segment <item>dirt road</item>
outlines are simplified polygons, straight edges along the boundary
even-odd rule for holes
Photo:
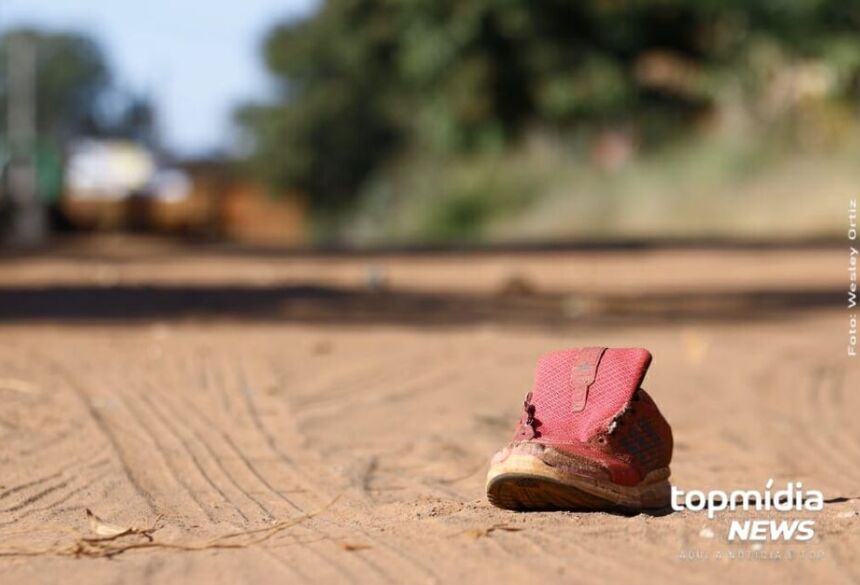
[[[0,583],[107,583],[381,583],[513,582],[860,583],[860,393],[860,367],[845,358],[846,312],[838,295],[844,279],[842,250],[697,252],[592,252],[425,258],[260,258],[145,247],[123,254],[112,246],[62,255],[4,258],[0,271]],[[822,490],[828,502],[814,518],[816,536],[810,543],[726,543],[729,518],[688,511],[629,517],[602,513],[514,513],[491,508],[482,492],[488,457],[508,439],[541,352],[575,345],[645,346],[655,355],[646,386],[675,428],[674,482],[684,489],[763,489],[768,478]],[[119,551],[112,559],[65,556],[91,534],[85,509],[120,527],[155,527],[153,541],[196,551],[153,547]],[[149,543],[145,535],[129,534],[113,540],[119,546]]]

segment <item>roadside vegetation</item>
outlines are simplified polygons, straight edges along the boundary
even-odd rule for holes
[[[834,210],[857,183],[860,89],[860,3],[823,0],[708,2],[649,0],[625,3],[599,2],[456,1],[328,0],[312,18],[273,27],[264,46],[265,63],[281,90],[275,101],[245,105],[237,114],[251,147],[247,168],[274,186],[303,192],[314,217],[319,239],[370,242],[620,237],[633,236],[769,235],[789,237],[832,234]]]

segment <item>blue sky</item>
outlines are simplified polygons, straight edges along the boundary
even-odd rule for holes
[[[141,2],[128,0],[0,0],[0,30],[26,24],[57,30],[70,29],[91,33],[105,50],[119,82],[137,91],[145,91],[155,100],[161,116],[160,130],[168,146],[184,154],[200,154],[230,144],[231,111],[237,103],[249,98],[265,96],[269,87],[260,55],[260,46],[266,32],[273,23],[283,19],[300,17],[313,12],[318,0],[146,0]]]

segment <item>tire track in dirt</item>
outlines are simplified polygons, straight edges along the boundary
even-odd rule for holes
[[[243,399],[246,411],[257,433],[267,446],[271,452],[275,455],[289,468],[295,470],[296,466],[295,462],[285,453],[280,448],[277,444],[274,437],[266,428],[261,419],[258,408],[256,407],[247,378],[243,368],[239,367],[237,371],[239,390]]]
[[[25,508],[51,494],[68,486],[72,481],[72,479],[67,479],[44,489],[41,491],[28,497],[21,502],[12,506],[0,510],[0,513],[6,513],[15,512]]]
[[[223,442],[235,455],[250,475],[267,493],[290,506],[293,511],[305,513],[302,509],[275,489],[238,447],[227,432],[222,429],[219,436]],[[197,409],[184,399],[186,412],[203,422],[205,428],[214,429],[219,427],[201,411]],[[231,475],[232,481],[269,516],[268,521],[280,517],[258,500],[248,491],[240,487],[236,478]],[[336,561],[322,557],[323,562],[334,565],[342,576],[352,582],[351,574],[347,571]],[[215,460],[219,462],[220,458],[208,445],[208,441],[195,429],[193,432],[198,441],[206,447]],[[317,528],[312,530],[321,535],[323,539],[331,539],[331,535]],[[371,563],[366,563],[378,572],[378,568]],[[310,553],[316,555],[322,554],[312,549]],[[226,476],[229,472],[221,466],[222,470]],[[179,395],[183,399],[184,395]]]
[[[160,411],[159,416],[163,419],[175,417],[185,423],[173,425],[173,429],[178,434],[180,428],[185,429],[189,440],[183,443],[187,446],[193,443],[198,444],[223,477],[242,498],[253,504],[264,516],[257,520],[270,524],[275,517],[272,511],[245,488],[231,470],[227,469],[224,463],[224,455],[218,453],[214,450],[210,440],[204,437],[198,428],[194,428],[191,423],[200,413],[196,407],[183,401],[170,400],[167,396],[163,396],[160,402],[171,405],[171,408],[160,409],[148,396],[155,393],[154,389],[145,384],[146,388],[139,393],[139,399],[145,402],[154,411]]]
[[[295,511],[302,512],[303,510],[281,492],[275,488],[256,466],[252,462],[249,458],[238,446],[227,431],[221,430],[220,435],[223,441],[243,464],[247,470],[262,487],[269,493],[292,508]],[[196,412],[204,419],[202,413]]]
[[[102,481],[111,475],[110,470],[97,475],[91,480],[65,493],[57,500],[46,506],[35,508],[29,508],[24,512],[9,520],[0,522],[0,528],[17,524],[26,518],[37,513],[51,511],[56,509],[61,505],[67,502],[82,492],[88,490]]]
[[[304,509],[275,489],[232,439],[223,424],[219,425],[215,420],[205,413],[209,410],[191,402],[186,393],[179,392],[174,395],[174,400],[170,401],[177,412],[184,412],[186,416],[180,417],[189,423],[195,418],[200,424],[188,425],[197,442],[203,446],[222,471],[223,475],[239,490],[258,505],[270,520],[278,516],[266,505],[253,496],[249,488],[242,487],[241,483],[250,480],[257,483],[265,492],[289,506],[294,512],[307,513]],[[241,481],[221,463],[224,456],[216,453],[210,444],[217,438],[232,452],[248,474]],[[354,582],[351,573],[336,560],[313,548],[301,547],[308,552],[318,557],[323,564],[332,566],[345,582]],[[331,535],[318,529],[311,529],[327,540],[331,540]],[[230,394],[230,388],[224,383],[219,394]],[[379,568],[371,563],[364,563],[378,573]],[[224,381],[224,375],[219,370],[217,379]],[[181,386],[183,381],[177,377],[174,382]],[[222,405],[232,403],[232,400],[222,401]],[[382,574],[385,581],[389,582],[389,576]],[[203,433],[210,435],[213,439],[206,438]],[[214,378],[210,375],[209,380]]]
[[[209,522],[214,523],[218,521],[209,508],[196,494],[198,490],[193,489],[186,479],[186,474],[179,469],[172,457],[169,450],[153,427],[145,420],[146,418],[133,401],[127,400],[126,405],[130,414],[134,419],[138,429],[144,433],[159,459],[163,464],[174,483],[180,486],[189,499],[194,505],[205,517]]]
[[[65,430],[40,443],[40,448],[31,448],[26,456],[28,464],[24,469],[37,469],[45,466],[41,462],[53,462],[58,459],[66,462],[58,470],[32,481],[12,486],[5,495],[7,497],[68,474],[73,469],[78,470],[66,479],[28,496],[22,501],[3,509],[3,513],[22,512],[12,519],[2,522],[1,526],[13,525],[38,512],[47,512],[66,502],[77,494],[91,489],[111,473],[106,472],[93,479],[86,479],[86,470],[96,469],[112,462],[117,463],[121,474],[128,479],[134,493],[139,496],[145,506],[151,509],[154,503],[136,479],[115,434],[74,378],[66,373],[63,364],[56,360],[47,358],[39,351],[24,347],[17,349],[19,353],[28,355],[34,364],[30,372],[36,371],[52,380],[39,385],[43,389],[35,396],[47,398],[55,407],[60,406],[64,414],[63,418],[50,420],[50,425],[72,422]],[[79,408],[93,424],[89,426],[75,422],[75,411]],[[80,456],[81,446],[94,443],[102,444],[90,453]],[[38,502],[56,495],[60,498],[46,506],[33,506]],[[70,395],[72,402],[60,405],[55,399]],[[109,458],[95,459],[106,448],[110,452]],[[91,429],[103,441],[93,441],[90,435]],[[44,432],[41,425],[32,429],[30,434]],[[74,487],[82,479],[85,484]],[[56,389],[49,394],[47,388]]]
[[[210,444],[198,431],[191,429],[191,435],[199,445],[201,445],[210,458],[215,464],[223,477],[245,498],[253,503],[264,515],[260,520],[269,523],[274,521],[275,517],[274,513],[263,503],[258,499],[249,491],[243,487],[232,471],[228,470],[223,461],[223,456],[215,452]]]
[[[41,485],[51,480],[59,478],[67,473],[71,468],[77,468],[79,471],[61,482],[34,494],[29,495],[23,500],[7,508],[0,510],[0,512],[14,512],[25,508],[35,502],[68,485],[81,477],[81,472],[100,468],[110,463],[109,459],[103,458],[82,466],[78,461],[76,461],[65,466],[59,471],[48,476],[15,487],[8,490],[4,494],[7,496],[13,495],[28,488]]]
[[[190,460],[202,478],[206,480],[209,490],[219,494],[223,502],[232,507],[244,520],[240,525],[247,525],[253,513],[247,509],[247,505],[236,503],[236,493],[225,494],[224,482],[217,478],[216,470],[236,488],[241,489],[240,485],[223,465],[218,455],[198,432],[187,434],[179,430],[180,425],[172,421],[171,417],[184,420],[187,411],[178,417],[158,405],[149,396],[159,396],[159,405],[166,399],[165,394],[152,388],[140,389],[139,384],[134,384],[129,392],[128,380],[146,380],[148,374],[127,370],[122,372],[126,390],[115,397],[121,397],[126,412],[132,416],[136,429],[144,432],[157,453],[176,479],[211,522],[216,523],[221,519],[208,513],[207,509],[194,494],[195,490],[181,478],[188,475],[175,466],[166,446],[158,437],[166,435],[162,432],[157,431],[146,421],[150,419],[175,440],[185,453],[181,460]],[[345,583],[354,583],[353,574],[373,575],[365,570],[358,572],[346,568],[340,563],[330,558],[323,552],[329,545],[304,547],[305,552],[293,561],[306,565],[307,556],[320,558],[320,563],[310,565],[315,573],[328,574],[330,579]],[[391,582],[391,577],[382,572],[378,582]],[[119,388],[123,385],[121,381],[109,381],[109,387]],[[101,371],[101,385],[112,372]],[[340,552],[344,559],[354,559],[356,555]],[[158,490],[153,497],[160,501],[163,490]],[[257,501],[259,509],[270,515],[269,511]],[[146,408],[149,415],[144,415],[137,404]],[[104,424],[114,424],[112,420],[103,419]],[[333,541],[330,535],[325,534],[326,542]],[[246,496],[253,501],[253,496],[243,491]],[[214,463],[215,469],[209,469],[210,463]],[[230,403],[221,399],[221,405]],[[284,499],[283,494],[277,494],[279,498]],[[222,424],[216,428],[224,428]],[[295,506],[299,511],[303,508]],[[379,567],[371,562],[371,566]]]
[[[225,412],[210,408],[212,404],[199,404],[183,393],[178,393],[178,399],[184,403],[183,407],[191,415],[200,419],[206,429],[220,429],[220,434],[231,449],[242,461],[251,474],[267,489],[275,494],[278,498],[286,503],[295,511],[305,514],[306,510],[273,488],[269,483],[232,440],[226,430],[236,423],[236,410],[232,411],[232,417]],[[209,369],[205,364],[195,367],[194,357],[189,364],[189,371],[203,372]],[[205,384],[204,390],[212,388],[209,381],[214,374],[202,374],[199,380]],[[267,439],[263,437],[265,443],[275,458],[283,463],[283,454],[273,450]],[[177,384],[182,384],[181,372],[173,374]],[[226,392],[226,384],[222,384],[222,388],[219,393]],[[218,379],[223,380],[223,375],[219,370]],[[214,410],[214,415],[206,414]],[[291,466],[286,467],[291,470]]]
[[[36,486],[61,476],[68,469],[74,466],[76,464],[70,464],[64,466],[57,471],[47,476],[43,477],[10,487],[1,492],[0,493],[0,500],[4,499],[19,492],[31,487]]]
[[[256,405],[250,383],[244,367],[240,365],[236,370],[237,382],[240,391],[245,401],[246,411],[258,435],[269,449],[291,472],[300,482],[307,486],[307,492],[316,493],[320,491],[319,483],[311,483],[307,481],[307,475],[313,475],[319,478],[325,474],[323,469],[317,464],[311,469],[305,469],[305,474],[300,473],[297,461],[287,456],[279,449],[272,434],[268,431],[259,414],[259,410]],[[395,578],[387,573],[377,565],[368,559],[362,554],[360,558],[386,582],[396,582]],[[311,529],[327,538],[331,538],[328,534],[317,527]],[[375,543],[389,549],[388,545],[373,539]],[[293,505],[295,504],[277,491],[278,496],[285,499]],[[361,531],[360,535],[369,539],[367,532]],[[333,524],[338,528],[343,528],[338,522]],[[309,465],[309,461],[304,461],[304,465]],[[403,556],[394,554],[399,558],[404,558]],[[299,507],[300,512],[306,511]],[[326,496],[332,496],[329,492]]]
[[[219,368],[213,367],[214,358],[211,350],[199,352],[198,361],[200,365],[199,370],[201,377],[201,388],[210,388],[215,390],[221,401],[221,412],[228,413],[236,410],[232,405],[232,401],[224,380],[223,374]]]
[[[82,448],[74,437],[69,436],[67,440],[59,440],[47,446],[41,453],[25,456],[15,453],[15,448],[9,448],[13,453],[8,460],[13,466],[8,473],[0,473],[6,486],[0,493],[0,501],[33,487],[61,476],[73,469],[83,467],[93,462],[107,446],[103,444],[94,446],[87,444]]]
[[[180,392],[162,393],[153,388],[147,389],[147,394],[161,394],[161,399],[165,404],[171,403],[173,409],[184,413],[183,420],[189,423],[194,416],[201,422],[188,429],[197,444],[203,445],[211,460],[216,462],[225,477],[254,499],[250,488],[243,488],[239,483],[246,483],[247,478],[235,477],[221,462],[222,456],[214,450],[210,443],[221,442],[237,455],[237,460],[241,461],[255,481],[260,481],[265,490],[280,500],[288,502],[291,510],[304,512],[303,508],[294,503],[276,490],[270,484],[232,440],[224,429],[233,427],[236,422],[235,412],[232,416],[217,416],[226,414],[216,406],[234,404],[233,400],[222,398],[226,394],[230,394],[230,389],[224,382],[217,382],[222,387],[213,395],[221,397],[216,401],[191,402],[186,393]],[[212,380],[224,380],[224,373],[218,368],[206,367],[208,373],[201,373],[203,368],[195,367],[195,358],[193,354],[190,360],[180,360],[179,364],[185,366],[177,376],[176,361],[170,368],[173,374],[166,380],[165,388],[188,388],[184,374],[192,374],[191,378],[201,384],[208,384],[207,388],[212,390]],[[342,581],[348,581],[350,573],[338,565],[337,571]],[[207,363],[215,362],[214,358],[215,352],[206,352]],[[323,564],[329,566],[338,564],[322,556]],[[316,557],[321,553],[315,549],[306,549],[307,553]],[[192,392],[194,396],[207,398],[207,392]],[[268,506],[257,500],[269,515],[274,515]],[[179,407],[169,397],[180,400],[183,404]],[[207,411],[218,417],[218,421],[205,414]],[[230,359],[217,362],[230,362]],[[221,429],[220,433],[214,429]]]
[[[310,401],[312,406],[305,404],[310,393],[306,390],[299,394],[303,407],[315,409],[348,402],[352,412],[362,412],[361,408],[355,408],[356,402],[349,399],[349,393],[359,393],[359,401],[370,403],[385,403],[385,397],[371,391],[377,388],[398,387],[401,381],[414,378],[405,375],[405,365],[415,353],[413,348],[409,351],[396,351],[398,367],[392,372],[390,367],[391,353],[376,354],[371,360],[364,356],[357,356],[349,360],[338,360],[338,368],[333,371],[329,368],[325,374],[325,382],[321,383],[316,377],[304,375],[300,384],[305,388],[315,388],[314,394],[320,397]],[[388,564],[403,567],[396,575],[419,574],[432,581],[444,581],[450,559],[459,555],[459,548],[446,542],[437,543],[432,551],[422,550],[421,556],[409,554],[399,542],[392,544],[393,536],[372,535],[357,525],[351,529],[376,548],[384,549],[390,557]],[[432,370],[421,374],[427,388],[433,387],[439,379],[438,372]],[[396,397],[406,399],[417,395],[411,387],[409,391],[395,391]],[[428,486],[419,479],[413,483],[419,492],[428,495]],[[271,366],[282,379],[287,378],[283,364]],[[372,508],[363,503],[359,509],[368,515]],[[319,466],[303,459],[302,464],[311,466],[315,471]],[[426,365],[426,358],[421,354],[415,361]],[[329,392],[341,395],[338,399],[331,399]],[[329,416],[328,421],[339,421],[339,416]],[[356,372],[372,377],[370,382]],[[441,549],[442,555],[436,558],[436,549]],[[399,404],[397,400],[388,400],[388,404]],[[247,389],[250,385],[246,376],[244,382]],[[353,507],[359,506],[358,502],[350,502]],[[355,483],[347,476],[347,483]],[[385,359],[381,365],[376,359]],[[307,412],[303,411],[303,421]]]
[[[333,497],[331,493],[320,488],[320,481],[313,483],[307,481],[308,476],[314,476],[324,484],[335,484],[335,479],[331,478],[327,481],[328,472],[315,457],[302,457],[302,468],[295,459],[288,456],[280,450],[276,443],[274,436],[266,427],[259,412],[252,389],[252,385],[244,365],[239,364],[236,369],[236,382],[244,399],[248,415],[252,421],[253,427],[269,449],[284,465],[288,467],[300,482],[306,486],[309,493],[324,493],[327,498]],[[349,529],[358,536],[372,542],[377,551],[381,548],[386,550],[388,554],[397,561],[406,563],[407,569],[417,570],[432,579],[436,580],[437,576],[433,570],[413,557],[402,552],[397,546],[393,546],[381,539],[372,537],[368,532],[355,527]],[[389,576],[383,572],[385,582],[398,581],[395,577]],[[340,523],[333,523],[336,528],[343,528]]]
[[[71,371],[49,356],[40,353],[39,358],[48,371],[52,372],[57,378],[64,380],[66,384],[79,399],[89,417],[93,420],[99,432],[103,435],[114,454],[121,469],[127,478],[132,488],[143,501],[151,514],[155,514],[157,510],[156,502],[152,494],[143,487],[140,480],[134,472],[125,452],[122,448],[119,440],[107,421],[95,407],[86,391],[78,384]]]
[[[187,456],[186,460],[191,464],[191,466],[215,494],[237,514],[241,517],[244,522],[238,525],[243,526],[249,522],[250,518],[241,507],[234,502],[206,470],[190,444],[177,429],[176,425],[170,421],[170,415],[165,416],[162,410],[154,405],[150,398],[144,393],[140,393],[137,398],[146,405],[155,418],[179,444]]]

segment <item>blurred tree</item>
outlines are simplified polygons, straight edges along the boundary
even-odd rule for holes
[[[662,140],[690,127],[691,122],[714,105],[728,74],[741,79],[748,70],[752,87],[763,81],[755,76],[754,47],[772,47],[777,52],[804,58],[831,58],[837,65],[841,90],[856,93],[860,58],[860,4],[854,0],[636,0],[631,2],[546,0],[327,0],[316,15],[306,20],[278,25],[265,42],[265,64],[281,85],[276,103],[247,105],[237,115],[251,137],[253,169],[275,185],[302,189],[309,194],[313,210],[325,215],[349,207],[370,175],[409,149],[441,154],[503,148],[516,141],[529,126],[550,126],[556,129],[632,126],[641,140]]]
[[[157,113],[153,104],[149,98],[143,95],[125,92],[115,96],[115,109],[108,113],[106,108],[101,109],[99,119],[92,129],[93,134],[101,136],[109,136],[130,139],[154,149],[158,149],[157,120]]]
[[[6,112],[7,90],[6,84],[8,63],[7,47],[13,37],[25,35],[33,39],[37,53],[36,76],[36,97],[37,129],[42,137],[60,142],[77,135],[114,135],[134,138],[151,135],[154,119],[154,107],[145,99],[137,95],[122,94],[112,108],[105,107],[106,98],[111,92],[111,73],[104,54],[96,42],[86,35],[62,32],[57,33],[26,29],[7,31],[0,39],[0,112]]]
[[[351,198],[357,187],[398,144],[402,136],[402,128],[397,118],[401,85],[395,61],[399,43],[398,10],[390,3],[373,0],[349,0],[326,3],[319,16],[309,21],[279,26],[269,36],[265,48],[266,65],[284,84],[284,101],[270,106],[248,106],[239,113],[240,120],[253,131],[256,152],[255,169],[276,185],[302,189],[311,194],[314,209],[318,211],[339,208]]]

